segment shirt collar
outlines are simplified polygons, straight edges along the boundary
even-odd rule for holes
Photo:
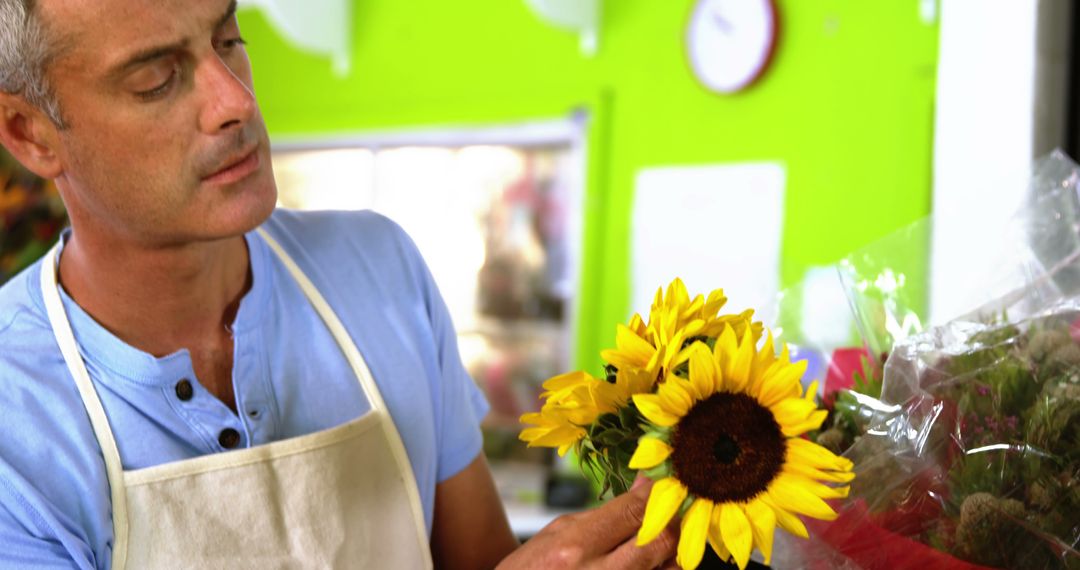
[[[71,298],[61,286],[59,290],[64,307],[83,358],[90,361],[116,375],[139,384],[155,386],[166,386],[183,377],[195,377],[189,350],[183,349],[159,358],[127,344],[98,323]],[[233,324],[234,336],[258,328],[268,306],[273,277],[268,265],[268,248],[262,238],[253,231],[244,235],[247,244],[252,275],[252,286],[242,299]],[[67,228],[61,236],[61,250],[70,236],[71,230]],[[45,258],[42,263],[53,263],[53,258]]]

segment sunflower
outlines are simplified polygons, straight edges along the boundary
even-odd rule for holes
[[[546,381],[543,385],[546,391],[540,396],[546,401],[540,412],[524,414],[520,419],[522,423],[534,425],[523,430],[519,437],[531,447],[557,447],[560,455],[564,455],[570,448],[587,434],[586,428],[598,420],[602,414],[616,413],[620,409],[626,407],[633,395],[651,391],[653,384],[644,372],[628,370],[618,372],[614,383],[596,379],[587,373],[579,371],[557,376]]]
[[[820,482],[849,483],[853,478],[851,462],[797,436],[820,426],[827,414],[815,405],[816,381],[804,394],[800,382],[806,362],[791,363],[786,347],[777,357],[771,333],[759,351],[750,327],[739,337],[731,326],[724,328],[711,351],[705,343],[694,343],[690,349],[688,379],[669,374],[654,393],[633,395],[634,404],[649,423],[630,461],[630,468],[646,470],[646,474],[657,480],[651,492],[637,542],[641,546],[654,540],[677,514],[682,514],[677,560],[682,568],[695,568],[702,559],[707,541],[722,559],[731,559],[744,569],[755,546],[761,551],[767,564],[771,557],[773,535],[776,525],[800,537],[809,536],[797,514],[831,521],[837,515],[823,499],[847,497],[848,488],[827,486]]]
[[[755,341],[761,336],[762,323],[752,323],[753,309],[736,315],[720,315],[719,311],[727,302],[722,289],[713,290],[706,298],[699,294],[691,299],[683,282],[678,277],[668,286],[666,296],[662,288],[658,289],[650,311],[648,323],[644,322],[639,314],[635,314],[628,325],[618,324],[616,335],[616,348],[603,351],[601,355],[606,362],[617,370],[628,369],[640,369],[648,371],[653,378],[660,378],[686,360],[687,354],[686,347],[694,341],[717,337],[725,327],[731,326],[738,335],[748,328],[753,329]]]

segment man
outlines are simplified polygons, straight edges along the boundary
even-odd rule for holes
[[[267,135],[253,94],[250,67],[235,18],[236,0],[0,0],[0,142],[29,169],[56,182],[72,222],[57,249],[0,289],[0,407],[5,435],[0,444],[0,567],[98,568],[191,567],[493,567],[655,567],[672,557],[673,534],[639,549],[632,539],[644,510],[647,484],[594,511],[561,519],[520,549],[512,538],[481,453],[477,423],[487,406],[461,367],[448,314],[414,246],[393,223],[372,214],[305,214],[273,211],[276,198]]]

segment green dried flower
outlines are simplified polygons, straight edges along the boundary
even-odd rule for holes
[[[1028,355],[1037,362],[1042,362],[1059,347],[1071,343],[1071,338],[1068,332],[1058,329],[1045,329],[1032,333],[1027,348]]]
[[[837,454],[841,454],[847,446],[846,437],[845,433],[839,428],[833,427],[821,432],[817,437],[816,442],[822,446]]]
[[[988,493],[976,493],[967,497],[962,504],[959,524],[955,536],[959,556],[975,563],[994,566],[1008,566],[1017,545],[1017,538],[1026,532],[1018,525],[1026,519],[1026,510],[1022,502],[1012,499],[1000,499]]]
[[[1070,341],[1054,349],[1050,355],[1047,364],[1057,371],[1062,372],[1080,367],[1080,347]]]
[[[1080,400],[1074,396],[1078,386],[1067,384],[1055,384],[1048,387],[1030,415],[1027,440],[1029,444],[1043,451],[1076,461],[1080,460]],[[1059,392],[1064,394],[1071,397],[1059,397]]]

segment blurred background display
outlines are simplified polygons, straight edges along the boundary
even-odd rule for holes
[[[65,210],[53,183],[42,179],[25,169],[0,146],[0,285],[35,261],[53,245],[67,222]]]
[[[483,425],[485,450],[504,501],[519,512],[514,518],[520,534],[527,535],[547,521],[545,501],[578,507],[594,497],[580,476],[575,482],[549,449],[528,448],[518,440],[520,414],[538,410],[543,381],[571,367],[573,294],[577,289],[575,231],[581,214],[576,184],[578,163],[572,143],[559,144],[492,144],[387,146],[317,149],[279,146],[273,157],[281,206],[299,209],[370,209],[392,218],[413,238],[429,266],[453,317],[463,362],[493,407]]]

